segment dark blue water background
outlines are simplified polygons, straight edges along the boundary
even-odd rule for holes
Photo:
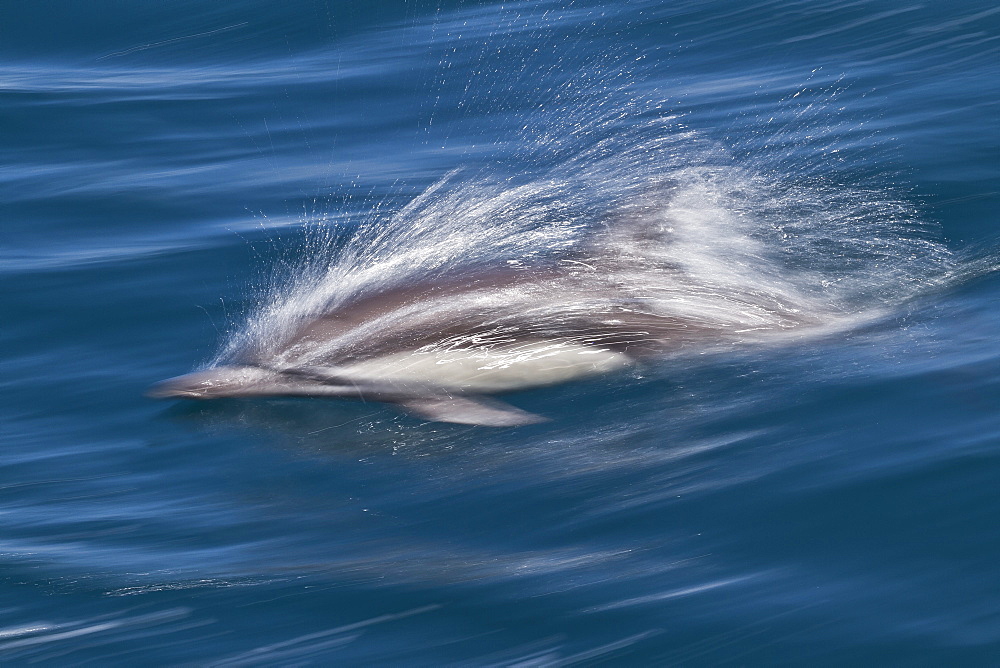
[[[198,665],[995,665],[1000,659],[1000,277],[996,271],[1000,190],[1000,11],[990,2],[919,3],[823,1],[539,2],[93,2],[5,2],[0,7],[0,655],[3,664]],[[553,421],[514,430],[426,423],[382,404],[283,400],[185,405],[143,399],[146,386],[211,359],[281,271],[316,250],[306,229],[384,219],[452,170],[447,188],[463,188],[469,173],[526,179],[603,137],[629,135],[635,149],[652,119],[668,117],[669,133],[688,132],[702,162],[707,148],[758,191],[788,200],[798,187],[818,201],[782,223],[807,232],[818,209],[848,228],[854,255],[812,252],[791,262],[834,266],[883,311],[825,336],[697,354],[650,371],[516,394],[510,400]],[[888,203],[911,218],[928,244],[912,248],[877,225]],[[689,156],[676,140],[665,156],[649,136],[649,165],[683,165]],[[573,134],[596,117],[601,129]]]

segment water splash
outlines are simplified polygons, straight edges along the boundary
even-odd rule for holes
[[[835,156],[847,133],[839,121],[821,125],[822,107],[814,100],[786,115],[808,130],[817,159],[804,162],[802,147],[790,150],[788,125],[773,132],[765,122],[752,140],[732,150],[687,126],[685,118],[641,93],[619,72],[607,83],[582,95],[580,81],[565,81],[525,117],[514,143],[494,165],[449,172],[400,209],[387,214],[379,210],[346,225],[310,220],[300,255],[261,287],[258,308],[228,340],[211,365],[247,359],[283,364],[320,363],[363,355],[359,344],[387,329],[408,330],[430,321],[465,323],[464,330],[414,340],[420,349],[488,348],[526,337],[553,338],[570,343],[613,344],[659,336],[648,331],[663,321],[682,347],[694,336],[705,341],[746,342],[790,331],[820,331],[868,318],[919,293],[949,270],[953,258],[915,205],[875,178],[866,184],[844,182],[843,156]],[[311,320],[376,295],[420,284],[456,284],[493,271],[517,277],[490,290],[448,291],[412,310],[403,306],[328,339],[302,347],[302,331]],[[832,102],[842,90],[834,87],[824,95]]]

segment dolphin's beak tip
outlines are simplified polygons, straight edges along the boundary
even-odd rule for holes
[[[180,393],[175,390],[173,390],[163,382],[159,382],[152,385],[145,390],[143,394],[144,397],[152,399],[165,399],[178,397]]]
[[[194,391],[178,382],[179,378],[172,378],[166,380],[160,381],[148,387],[142,395],[148,398],[155,399],[196,398],[201,398],[202,394],[198,392]]]

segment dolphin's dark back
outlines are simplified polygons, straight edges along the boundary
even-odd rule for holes
[[[619,298],[616,287],[599,274],[569,265],[555,268],[485,272],[463,276],[455,276],[356,295],[327,312],[301,323],[283,347],[288,359],[307,361],[312,365],[335,365],[382,356],[388,351],[412,350],[430,346],[481,346],[527,339],[549,339],[582,342],[644,357],[677,348],[690,341],[704,338],[712,329],[697,323],[654,313],[642,299]]]

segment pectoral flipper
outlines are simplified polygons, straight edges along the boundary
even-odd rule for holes
[[[482,396],[443,396],[412,398],[393,402],[409,412],[429,420],[461,424],[501,427],[526,425],[549,421],[547,418],[522,410],[504,402]]]

